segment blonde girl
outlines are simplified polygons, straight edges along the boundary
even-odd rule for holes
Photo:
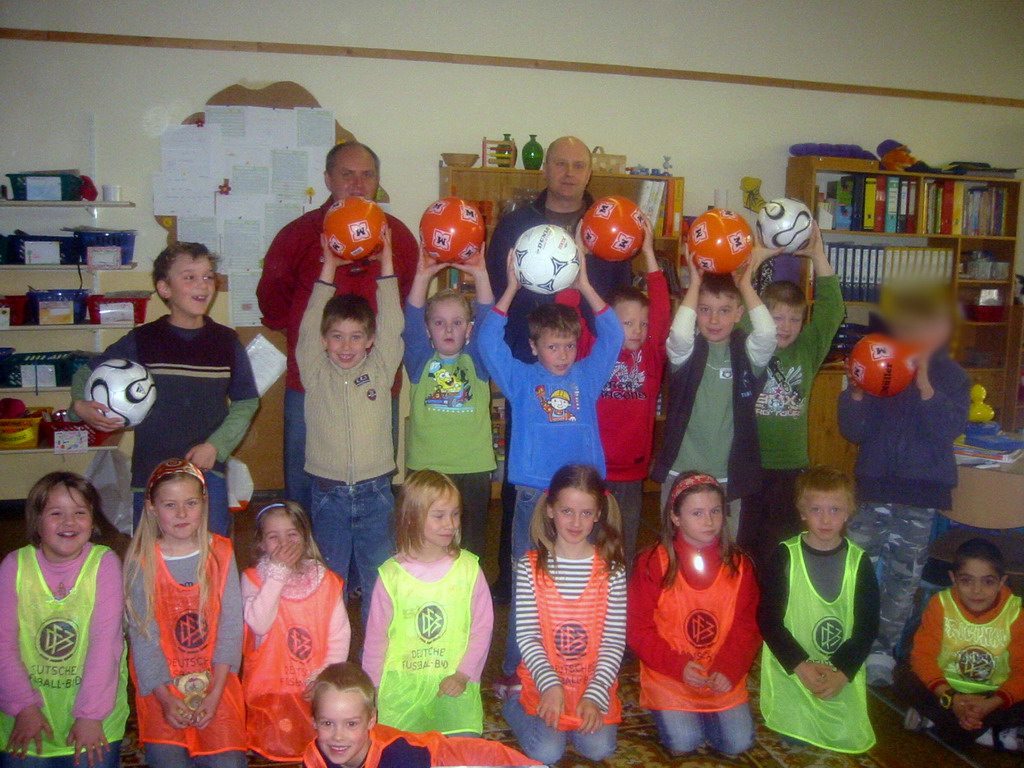
[[[256,516],[255,546],[258,564],[244,572],[241,581],[245,627],[243,689],[246,706],[246,728],[249,748],[276,762],[300,762],[306,746],[315,736],[307,689],[324,666],[347,659],[350,641],[350,627],[343,599],[343,580],[327,568],[312,537],[310,519],[297,503],[278,499],[262,508]]]
[[[238,676],[242,645],[242,605],[231,540],[207,531],[207,488],[203,472],[186,460],[170,459],[158,465],[147,482],[143,514],[126,555],[125,584],[132,673],[135,686],[140,739],[145,744],[146,762],[152,766],[188,766],[201,764],[206,768],[245,767],[244,701]]]
[[[619,507],[595,467],[587,465],[566,465],[556,471],[534,511],[530,531],[534,549],[518,561],[516,568],[516,638],[523,656],[518,672],[522,685],[520,696],[507,698],[502,710],[526,755],[542,763],[553,764],[563,756],[569,740],[580,754],[595,762],[606,759],[615,751],[621,707],[617,694],[617,678],[625,645],[626,625],[626,579],[621,540]]]
[[[437,731],[446,734],[479,734],[483,728],[480,678],[489,650],[493,621],[489,589],[475,554],[460,548],[461,499],[457,488],[447,475],[431,470],[419,470],[407,476],[398,499],[396,515],[397,554],[379,567],[379,578],[372,594],[362,665],[379,690],[378,719],[382,724],[414,732]]]
[[[629,644],[641,661],[641,705],[651,709],[663,746],[673,756],[689,755],[704,743],[724,754],[738,754],[752,746],[754,731],[745,680],[761,642],[756,617],[759,594],[752,563],[732,542],[725,520],[726,501],[722,486],[711,476],[697,472],[685,472],[676,478],[662,514],[660,542],[639,555],[629,584]]]
[[[28,768],[113,768],[120,764],[120,745],[128,712],[127,677],[121,619],[124,605],[120,561],[111,549],[91,542],[99,532],[95,523],[101,513],[99,496],[89,481],[71,472],[53,472],[38,480],[26,499],[27,545],[7,555],[0,565],[0,626],[0,766]]]

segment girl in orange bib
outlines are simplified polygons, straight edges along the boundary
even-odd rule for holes
[[[241,686],[237,676],[242,649],[242,610],[239,580],[230,540],[207,531],[207,492],[203,472],[189,462],[173,458],[158,465],[148,481],[142,517],[126,555],[125,580],[132,677],[135,687],[140,740],[145,744],[146,763],[156,768],[198,766],[205,768],[241,768],[246,765],[245,717]]]
[[[702,473],[686,472],[677,477],[662,515],[661,542],[639,555],[629,586],[628,643],[641,661],[641,705],[651,709],[663,745],[673,757],[689,754],[705,743],[724,754],[738,754],[753,746],[754,731],[745,680],[762,641],[755,620],[759,594],[751,561],[734,546],[724,525],[725,495],[715,478]]]
[[[625,645],[626,581],[619,528],[619,509],[596,469],[587,465],[567,465],[557,470],[533,512],[530,533],[535,547],[516,563],[516,638],[523,657],[518,673],[522,684],[521,695],[507,699],[502,710],[526,755],[547,765],[559,762],[570,740],[578,753],[591,760],[602,761],[615,752],[621,707],[617,694],[617,678]]]
[[[274,501],[256,515],[257,566],[246,570],[241,581],[245,626],[243,688],[246,707],[246,726],[248,747],[274,762],[298,762],[314,733],[307,691],[318,673],[329,664],[346,660],[352,635],[343,598],[343,580],[327,568],[312,537],[310,520],[299,505],[291,501]]]

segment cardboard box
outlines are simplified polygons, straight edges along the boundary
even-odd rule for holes
[[[1000,466],[994,469],[981,469],[969,466],[960,466],[958,471],[959,479],[958,486],[953,492],[952,510],[945,514],[951,519],[963,524],[981,528],[1003,529],[1024,527],[1024,459],[1013,464]]]

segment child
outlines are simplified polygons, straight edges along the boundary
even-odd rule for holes
[[[537,504],[529,527],[535,548],[519,560],[516,567],[517,640],[523,656],[518,673],[522,683],[521,695],[506,700],[502,711],[527,756],[547,764],[559,762],[570,740],[578,753],[595,762],[608,758],[616,749],[621,706],[617,693],[617,678],[625,645],[626,615],[626,577],[622,557],[618,507],[594,466],[566,465],[555,472],[548,491]]]
[[[309,518],[295,501],[275,501],[262,508],[255,518],[258,564],[244,572],[241,582],[245,626],[243,691],[246,707],[246,725],[249,748],[274,761],[298,762],[307,744],[313,737],[307,691],[318,672],[329,664],[347,659],[350,641],[349,618],[342,598],[343,580],[326,567],[313,540]]]
[[[937,512],[950,509],[958,475],[953,450],[953,440],[962,433],[967,422],[971,381],[963,369],[950,357],[947,346],[952,330],[952,320],[944,291],[897,291],[885,313],[893,337],[917,348],[919,365],[915,381],[896,396],[879,398],[850,385],[840,396],[838,408],[839,427],[844,437],[859,446],[855,471],[860,512],[850,527],[850,538],[866,551],[874,563],[882,591],[879,634],[867,663],[868,684],[883,685],[891,684],[896,649],[913,608],[913,600],[926,559]]]
[[[647,294],[631,286],[618,287],[609,295],[609,302],[622,326],[625,339],[609,380],[603,389],[597,404],[598,423],[607,467],[607,485],[618,501],[621,513],[625,560],[629,569],[633,564],[643,499],[643,483],[647,476],[652,455],[654,424],[666,359],[665,345],[670,325],[670,301],[666,278],[658,265],[653,248],[653,235],[649,223],[645,223],[645,235],[642,250],[646,270]],[[582,322],[580,354],[586,356],[594,339]]]
[[[577,363],[576,358],[581,329],[578,314],[568,306],[555,303],[542,305],[529,313],[530,346],[538,361],[531,366],[515,359],[503,337],[508,309],[520,286],[515,267],[514,252],[509,252],[507,266],[508,288],[482,323],[479,340],[481,353],[492,376],[514,409],[515,416],[506,472],[510,482],[516,486],[516,499],[512,525],[512,559],[517,562],[530,546],[530,521],[556,467],[577,463],[592,464],[603,477],[605,462],[598,429],[596,403],[608,380],[625,338],[619,320],[589,283],[583,258],[575,286],[594,312],[597,337],[590,355]],[[498,685],[514,695],[518,684],[514,676],[521,660],[515,640],[515,608],[510,613],[503,672],[505,677]]]
[[[787,737],[839,752],[858,753],[868,750],[876,742],[867,711],[865,677],[862,667],[878,629],[878,587],[871,564],[863,551],[844,536],[844,528],[855,508],[852,479],[838,470],[822,466],[809,468],[796,481],[796,504],[807,531],[777,546],[764,581],[758,619],[765,641],[761,674],[761,709],[767,726]]]
[[[243,438],[260,402],[249,359],[234,330],[211,320],[207,315],[216,295],[216,259],[203,244],[177,242],[165,248],[154,261],[152,278],[157,292],[169,309],[169,314],[129,332],[75,374],[72,384],[73,409],[79,418],[98,430],[109,431],[121,428],[121,420],[107,416],[98,402],[83,400],[85,384],[92,370],[106,359],[125,358],[148,366],[159,394],[146,419],[133,430],[132,487],[134,494],[133,526],[138,527],[144,501],[143,487],[156,465],[167,458],[183,456],[206,474],[209,490],[210,531],[227,536],[230,522],[224,464]]]
[[[794,502],[795,481],[801,470],[808,466],[808,400],[816,374],[830,349],[833,338],[846,313],[838,280],[826,256],[818,227],[814,223],[810,242],[796,255],[809,257],[815,281],[815,299],[811,318],[804,328],[803,321],[808,304],[799,286],[789,281],[773,282],[760,294],[776,326],[777,349],[767,367],[767,379],[755,402],[762,471],[762,486],[760,491],[743,499],[741,521],[737,542],[762,571],[777,544],[801,532]]]
[[[482,253],[466,264],[441,264],[421,253],[405,309],[405,366],[412,385],[406,449],[406,465],[410,470],[433,469],[448,475],[459,491],[463,506],[461,545],[479,557],[484,555],[485,528],[491,493],[491,474],[495,468],[491,426],[489,377],[476,340],[472,335],[474,315],[469,300],[454,289],[442,289],[428,299],[426,295],[431,279],[448,265],[473,277],[475,286],[476,318],[482,319],[494,303]]]
[[[662,508],[666,504],[673,478],[684,471],[696,470],[720,480],[730,502],[757,491],[760,486],[760,460],[754,404],[764,380],[764,372],[776,345],[774,321],[752,287],[751,278],[765,258],[774,254],[756,245],[746,265],[731,276],[705,274],[689,260],[690,284],[674,320],[667,345],[669,361],[673,365],[663,448],[653,467],[652,478],[662,484]],[[737,328],[746,304],[753,329],[749,335]],[[730,507],[728,523],[732,539],[738,527],[738,511]]]
[[[0,614],[7,620],[0,622],[0,766],[53,766],[115,768],[120,765],[120,747],[128,714],[125,650],[121,619],[124,604],[120,560],[111,549],[90,542],[98,532],[95,521],[101,513],[99,496],[93,486],[81,476],[68,472],[52,472],[36,482],[27,496],[25,524],[30,544],[10,553],[0,564]]]
[[[140,741],[144,743],[147,765],[210,766],[217,768],[241,768],[246,765],[246,740],[243,695],[237,674],[241,659],[243,621],[239,581],[230,540],[207,531],[207,493],[204,475],[193,463],[171,458],[159,464],[148,481],[143,516],[126,554],[125,586],[132,675]]]
[[[417,734],[402,731],[377,723],[376,693],[368,675],[355,664],[346,662],[331,665],[323,670],[313,684],[312,705],[316,738],[306,749],[302,763],[308,768],[427,768],[431,766],[517,766],[537,764],[521,754],[499,743],[478,738],[446,737],[436,732]]]
[[[480,679],[489,649],[493,620],[489,589],[476,555],[460,548],[461,503],[458,488],[447,476],[432,470],[418,470],[405,478],[397,505],[397,554],[379,568],[380,577],[373,592],[362,664],[379,689],[379,722],[412,732],[439,731],[446,734],[479,734],[483,731]]]
[[[690,754],[705,742],[720,753],[734,755],[748,750],[754,742],[754,728],[745,680],[761,643],[756,620],[758,590],[751,561],[732,544],[724,524],[725,495],[715,478],[696,472],[686,472],[677,477],[662,517],[661,542],[640,555],[629,584],[628,640],[641,662],[641,705],[651,709],[663,746],[674,757]]]
[[[961,749],[973,742],[1008,745],[1017,739],[1016,729],[1024,725],[1024,618],[1021,614],[1021,599],[1009,591],[1002,552],[993,543],[981,538],[973,538],[958,546],[949,575],[953,586],[931,597],[914,638],[909,668],[897,667],[897,684],[904,698],[913,703],[906,720],[908,727],[924,725],[922,718],[929,720],[941,737]]]
[[[353,295],[335,296],[334,273],[343,261],[323,242],[323,266],[302,320],[296,354],[305,394],[306,470],[313,478],[313,534],[328,567],[344,579],[353,560],[364,596],[361,609],[364,627],[377,570],[393,551],[393,497],[390,480],[396,466],[391,434],[392,400],[389,395],[403,352],[402,334],[403,323],[389,233],[385,231],[380,259],[381,275],[377,282],[377,317],[366,299]]]

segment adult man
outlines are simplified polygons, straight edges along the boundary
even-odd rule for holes
[[[314,284],[321,270],[322,249],[320,240],[325,213],[334,201],[353,196],[374,200],[379,186],[380,162],[375,152],[366,145],[354,141],[336,145],[326,155],[324,180],[331,197],[319,208],[309,212],[286,225],[275,237],[266,255],[257,294],[265,326],[286,332],[288,359],[286,382],[284,422],[284,463],[286,495],[311,512],[311,478],[305,471],[305,447],[304,394],[295,357],[295,349],[300,323]],[[418,244],[412,233],[400,220],[388,214],[387,219],[392,238],[395,271],[403,301],[410,288],[418,256]],[[380,273],[379,261],[373,259],[354,262],[337,272],[335,278],[338,293],[358,294],[368,299],[375,308],[376,280]],[[397,396],[401,378],[397,378],[391,395]]]

